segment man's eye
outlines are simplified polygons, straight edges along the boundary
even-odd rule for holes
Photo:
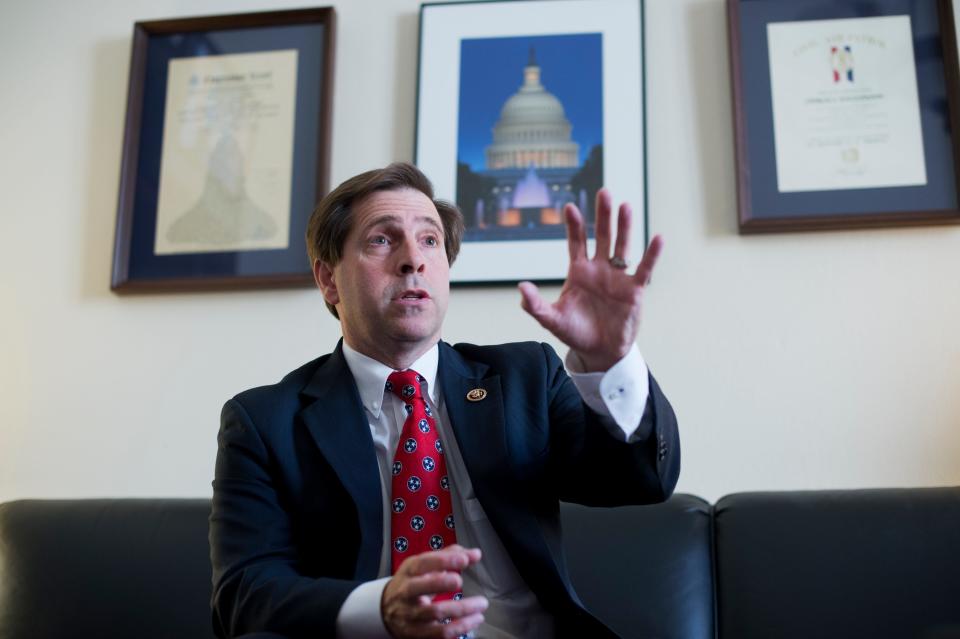
[[[381,235],[377,235],[370,238],[370,243],[376,245],[385,245],[389,242],[386,237]]]
[[[429,246],[433,247],[438,246],[439,243],[437,238],[432,236],[427,236],[429,237],[425,238],[425,243]]]

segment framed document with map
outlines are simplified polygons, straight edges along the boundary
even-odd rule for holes
[[[333,8],[322,8],[139,22],[134,29],[112,280],[112,288],[119,292],[238,288],[310,285],[313,281],[303,239],[306,221],[317,201],[327,192],[335,18]]]
[[[741,233],[834,229],[960,222],[960,154],[957,47],[951,0],[883,0],[867,3],[844,0],[728,0],[737,162],[739,225]]]

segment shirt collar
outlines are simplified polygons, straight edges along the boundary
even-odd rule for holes
[[[364,407],[375,419],[379,419],[384,397],[386,380],[394,370],[388,366],[353,349],[344,340],[342,347],[344,358],[354,378]],[[438,367],[439,346],[435,344],[409,367],[426,379],[428,394],[432,403],[437,404],[437,389],[435,384]]]

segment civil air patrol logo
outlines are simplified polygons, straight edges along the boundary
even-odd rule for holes
[[[440,480],[440,484],[441,488],[445,490],[449,490],[449,481],[448,476],[444,475]]]
[[[401,536],[395,539],[393,545],[395,550],[402,553],[406,551],[409,546],[408,541],[405,537]]]
[[[430,430],[429,425],[426,419],[419,419],[418,426],[419,430],[423,433],[428,433]]]
[[[416,440],[412,438],[407,438],[404,443],[404,451],[408,453],[412,453],[416,451],[417,447],[417,443]]]
[[[392,465],[392,474],[395,476],[400,474],[402,470],[402,463],[399,461],[394,461]]]
[[[422,531],[425,526],[425,522],[424,518],[418,515],[411,518],[410,525],[413,530],[417,532]]]
[[[393,500],[392,507],[394,513],[402,513],[405,508],[405,501],[401,498],[397,498]]]
[[[426,500],[426,507],[431,511],[435,511],[439,508],[440,502],[439,498],[434,495],[429,495]]]
[[[451,530],[455,530],[455,525],[454,518],[453,514],[449,514],[444,518],[444,523],[447,528]]]
[[[435,462],[432,458],[428,456],[423,458],[422,463],[423,468],[428,472],[432,472],[435,468]]]
[[[438,453],[439,454],[443,454],[443,448],[440,440],[439,439],[435,441],[435,448]]]
[[[412,492],[417,492],[421,488],[422,484],[421,479],[415,476],[411,476],[407,481],[407,488]]]
[[[443,538],[439,535],[434,535],[430,537],[429,544],[432,550],[438,550],[442,548],[444,544],[443,543]]]
[[[413,385],[407,384],[402,389],[401,393],[404,398],[408,398],[413,397],[414,393],[415,393],[415,389]]]

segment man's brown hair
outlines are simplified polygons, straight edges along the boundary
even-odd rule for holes
[[[368,171],[346,180],[319,202],[308,220],[305,237],[307,250],[311,265],[318,259],[332,268],[342,259],[345,241],[353,225],[352,204],[378,191],[397,190],[405,188],[415,189],[428,197],[437,209],[444,230],[444,246],[449,264],[453,264],[459,252],[464,228],[463,216],[455,204],[434,197],[432,183],[418,168],[408,163],[397,162],[380,169]],[[326,303],[327,307],[333,315],[339,319],[339,315],[333,305]]]

